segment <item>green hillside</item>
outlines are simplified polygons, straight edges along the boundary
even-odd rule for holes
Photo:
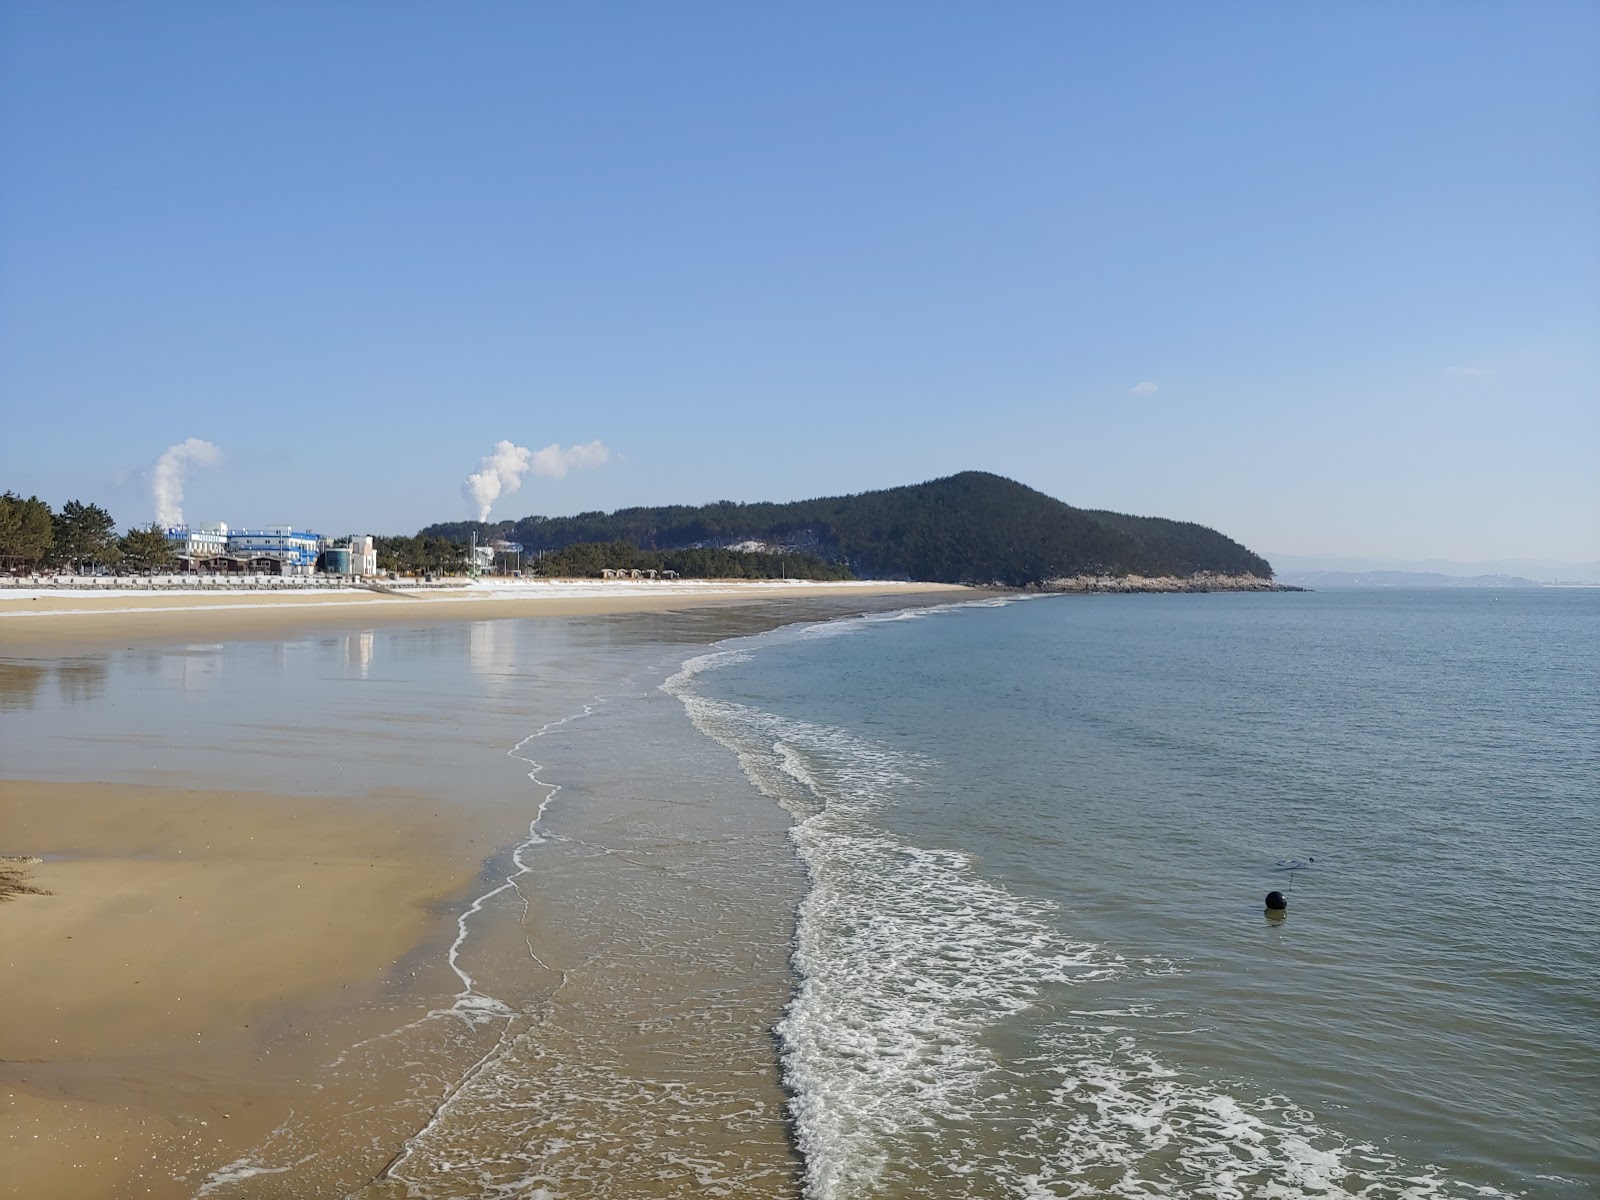
[[[652,552],[723,546],[749,541],[811,553],[849,568],[857,577],[1024,585],[1055,577],[1088,573],[1186,575],[1202,571],[1270,577],[1270,564],[1244,547],[1207,527],[1185,522],[1078,509],[1008,479],[982,472],[967,472],[926,483],[852,495],[793,502],[638,508],[557,518],[536,516],[492,525],[464,522],[431,526],[419,535],[464,540],[473,532],[518,541],[529,551],[558,551],[582,543],[624,542]]]

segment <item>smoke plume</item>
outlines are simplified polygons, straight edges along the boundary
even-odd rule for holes
[[[180,526],[184,524],[182,505],[186,477],[191,467],[209,467],[221,462],[222,453],[215,444],[202,439],[191,437],[168,448],[156,462],[152,475],[152,491],[157,522],[164,527]]]
[[[569,471],[602,466],[611,458],[611,451],[599,440],[563,448],[558,442],[536,451],[502,440],[496,443],[491,454],[481,459],[478,470],[469,476],[463,485],[463,495],[479,521],[486,521],[495,501],[518,490],[526,473],[557,479],[563,478]]]

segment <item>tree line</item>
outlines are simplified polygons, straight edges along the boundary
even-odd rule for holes
[[[524,575],[554,578],[599,578],[605,570],[640,570],[671,571],[686,579],[787,579],[838,580],[853,578],[847,567],[827,561],[813,554],[751,552],[712,548],[694,548],[670,551],[643,550],[628,542],[615,541],[570,544],[556,551],[519,558],[506,554],[495,555],[496,570],[520,569]],[[379,567],[397,575],[447,575],[460,573],[470,568],[470,542],[426,533],[413,537],[377,537],[375,541]]]
[[[153,572],[171,568],[176,562],[176,551],[159,523],[132,527],[119,536],[112,514],[100,505],[69,500],[58,513],[36,496],[25,498],[9,490],[0,496],[0,568],[12,571],[66,570],[78,573],[94,573],[114,570]]]
[[[534,575],[565,578],[600,577],[605,569],[671,571],[683,578],[708,579],[764,579],[847,580],[854,577],[847,567],[823,559],[813,554],[743,551],[721,548],[695,548],[667,551],[642,550],[629,542],[614,541],[599,543],[577,543],[526,562]]]
[[[417,535],[413,537],[397,536],[379,536],[374,539],[378,568],[394,574],[430,574],[449,575],[465,571],[470,565],[470,548],[466,541],[456,541],[442,537]]]

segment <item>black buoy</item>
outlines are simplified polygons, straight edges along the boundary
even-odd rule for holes
[[[1282,892],[1275,890],[1268,893],[1265,900],[1267,911],[1287,911],[1287,901]]]

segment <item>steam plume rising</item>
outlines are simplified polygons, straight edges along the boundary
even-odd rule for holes
[[[152,491],[157,522],[165,527],[180,526],[184,524],[182,505],[186,475],[192,466],[209,467],[220,462],[222,455],[220,449],[209,441],[192,437],[168,448],[157,461],[152,474]]]
[[[531,470],[536,475],[557,479],[563,478],[569,471],[600,466],[608,462],[611,456],[609,449],[599,440],[567,447],[554,443],[535,451],[502,439],[496,443],[491,454],[481,459],[478,470],[469,476],[463,485],[463,494],[479,521],[486,521],[493,503],[502,496],[516,492],[521,486],[523,475]]]

